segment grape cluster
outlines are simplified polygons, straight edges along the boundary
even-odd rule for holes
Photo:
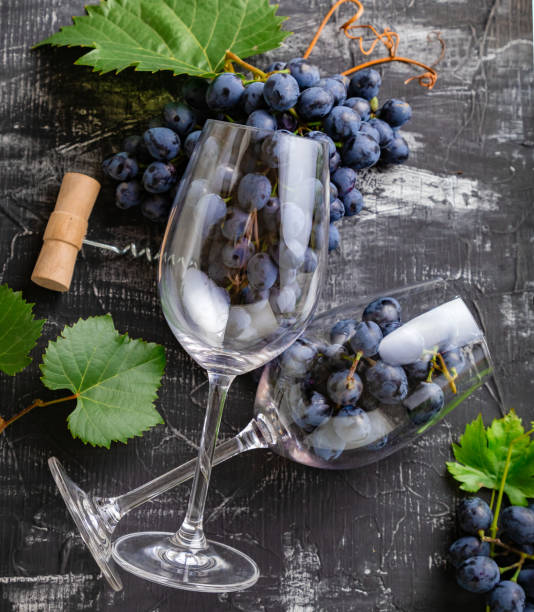
[[[321,78],[318,67],[303,58],[296,58],[286,62],[276,61],[267,68],[267,79],[248,82],[240,75],[228,72],[220,74],[211,81],[190,77],[181,85],[181,100],[165,105],[161,118],[153,119],[144,134],[127,136],[121,151],[103,161],[103,172],[119,183],[116,189],[116,204],[123,209],[140,206],[143,214],[151,220],[164,222],[167,217],[180,177],[200,135],[203,124],[209,118],[241,123],[268,130],[286,130],[296,134],[328,143],[331,179],[330,196],[331,201],[329,250],[338,248],[340,241],[339,231],[333,224],[345,216],[349,217],[358,214],[364,206],[362,194],[357,187],[358,172],[380,162],[386,164],[401,164],[409,157],[408,145],[398,131],[411,117],[411,108],[406,102],[396,99],[387,100],[379,109],[377,97],[381,83],[380,74],[373,69],[361,69],[350,78],[340,75]]]
[[[344,450],[353,448],[380,449],[388,443],[388,433],[394,429],[392,418],[419,428],[435,417],[444,408],[445,398],[442,388],[433,380],[438,361],[436,355],[430,352],[416,362],[402,367],[389,364],[380,358],[379,347],[382,339],[402,325],[400,304],[394,297],[382,297],[368,304],[359,318],[339,320],[330,329],[328,342],[321,343],[302,336],[280,358],[280,377],[290,382],[286,408],[292,421],[303,431],[314,453],[326,461],[336,460]],[[457,369],[451,372],[457,373],[466,364],[462,348],[449,348],[440,353],[444,361],[455,362]]]
[[[454,542],[449,549],[449,560],[456,569],[456,578],[459,585],[466,590],[474,593],[485,594],[487,606],[491,612],[534,612],[534,503],[528,507],[510,506],[501,511],[499,518],[500,522],[497,541],[493,543],[493,552],[486,537],[494,518],[493,512],[485,501],[477,497],[471,497],[461,501],[457,510],[457,518],[460,529],[466,534]]]

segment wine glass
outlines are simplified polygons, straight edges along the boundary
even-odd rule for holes
[[[253,585],[259,577],[258,567],[248,556],[224,544],[206,539],[203,528],[203,517],[217,435],[228,390],[235,376],[260,367],[284,351],[304,331],[316,308],[326,263],[329,204],[328,146],[313,140],[295,136],[288,132],[264,130],[210,119],[206,124],[183,178],[170,215],[162,245],[158,276],[160,299],[165,317],[176,338],[193,359],[208,372],[209,388],[208,401],[192,488],[185,518],[176,533],[149,531],[124,535],[113,544],[113,557],[122,567],[140,577],[173,587],[197,591],[223,592],[243,589]]]
[[[295,372],[293,348],[267,366],[264,370],[257,390],[254,409],[255,416],[244,429],[233,438],[218,445],[213,456],[214,465],[248,450],[268,448],[295,461],[311,466],[329,469],[356,468],[379,460],[404,447],[442,419],[481,386],[492,381],[493,366],[481,327],[462,300],[454,297],[455,293],[450,283],[438,280],[386,292],[386,297],[393,298],[402,306],[403,320],[410,320],[411,327],[418,326],[436,331],[433,337],[426,336],[421,350],[422,362],[420,371],[409,364],[405,370],[411,371],[407,396],[400,403],[367,405],[367,418],[358,413],[351,416],[341,413],[325,415],[316,410],[312,415],[316,419],[315,424],[306,422],[305,408],[321,405],[310,401],[309,376],[313,363]],[[120,519],[134,508],[192,477],[196,462],[192,460],[129,492],[113,497],[90,496],[71,481],[58,459],[51,457],[49,464],[57,484],[84,540],[111,586],[117,590],[121,588],[120,577],[111,557],[111,536]],[[330,332],[337,322],[358,319],[368,305],[381,296],[360,299],[317,316],[295,346],[321,345],[324,355],[331,344]],[[417,389],[422,375],[428,380],[429,376],[443,393],[443,400],[434,386],[430,387],[438,396],[432,403]],[[436,340],[451,367],[447,377],[437,361]],[[320,366],[321,355],[315,355],[314,360]],[[368,397],[362,396],[361,401],[369,401]],[[441,338],[435,337],[440,329]],[[426,312],[424,319],[418,317]]]

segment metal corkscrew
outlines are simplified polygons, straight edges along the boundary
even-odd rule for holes
[[[156,253],[149,247],[143,247],[139,248],[135,243],[131,242],[126,247],[120,247],[115,245],[88,239],[84,239],[81,244],[110,251],[118,255],[129,255],[134,258],[143,258],[151,263],[159,260],[159,248]]]

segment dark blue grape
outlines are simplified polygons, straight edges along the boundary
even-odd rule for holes
[[[151,156],[158,161],[168,161],[176,157],[180,149],[180,138],[177,133],[170,129],[165,127],[150,128],[144,133],[143,138],[146,146]]]
[[[499,567],[494,560],[486,556],[477,555],[466,559],[459,567],[456,574],[456,578],[459,585],[466,590],[475,593],[486,593],[492,590],[499,581],[500,577]]]
[[[254,111],[266,108],[266,103],[263,96],[264,84],[263,82],[256,81],[245,86],[244,91],[241,97],[241,105],[245,114],[249,115]]]
[[[269,297],[270,291],[258,291],[253,289],[249,284],[240,291],[240,298],[244,304],[254,304],[260,302],[265,302]]]
[[[209,263],[208,269],[207,273],[211,280],[220,285],[223,286],[227,285],[232,273],[229,268],[224,265],[220,259],[217,259]]]
[[[358,323],[352,319],[347,319],[336,322],[332,327],[330,331],[330,339],[333,344],[344,344],[350,340],[354,334]]]
[[[163,223],[167,221],[168,215],[170,210],[171,204],[170,200],[165,195],[154,194],[145,198],[141,205],[141,212],[146,218],[154,222]]]
[[[358,133],[350,137],[344,144],[341,155],[343,164],[355,170],[367,168],[376,164],[380,157],[381,152],[378,143],[370,136],[359,131]]]
[[[402,164],[409,158],[409,148],[407,143],[403,137],[399,136],[395,136],[381,151],[381,162],[388,164]]]
[[[363,390],[363,384],[358,374],[351,374],[349,369],[332,373],[327,382],[327,389],[328,397],[336,404],[344,406],[354,406],[357,402]]]
[[[329,162],[329,170],[330,174],[333,174],[339,167],[341,163],[341,158],[340,154],[336,151],[336,153],[330,157]]]
[[[361,192],[358,189],[354,188],[343,196],[342,200],[344,208],[345,216],[349,217],[358,214],[362,209],[364,204],[363,199]]]
[[[227,213],[221,231],[223,236],[230,241],[236,241],[244,235],[247,224],[249,220],[249,214],[235,207],[231,207],[227,209]]]
[[[461,348],[450,348],[446,347],[441,353],[444,362],[447,368],[452,371],[458,373],[462,371],[466,364],[466,359],[464,354]]]
[[[163,109],[163,116],[168,127],[178,133],[181,138],[185,138],[194,128],[194,127],[197,122],[197,117],[195,111],[188,106],[182,103],[172,103],[172,102],[165,105]]]
[[[392,366],[382,361],[377,361],[374,365],[368,368],[365,372],[365,377],[368,391],[377,399],[381,402],[387,404],[395,404],[405,399],[408,392],[408,384],[406,375],[403,369],[398,366]]]
[[[265,100],[270,108],[279,111],[286,111],[295,106],[299,95],[299,86],[296,80],[290,74],[284,73],[275,73],[269,77],[265,83],[263,93]]]
[[[271,233],[276,233],[278,230],[280,222],[280,203],[277,197],[274,196],[269,198],[269,199],[261,211],[261,220],[267,231]]]
[[[246,125],[260,129],[265,130],[269,130],[273,131],[277,129],[277,122],[275,117],[267,111],[259,109],[252,112],[247,119]]]
[[[303,58],[294,58],[288,62],[287,66],[289,69],[291,74],[298,84],[301,89],[303,89],[316,86],[320,79],[320,75],[319,68]]]
[[[524,612],[525,600],[525,593],[521,586],[515,582],[508,580],[503,580],[487,595],[487,602],[491,612]]]
[[[467,559],[474,556],[489,556],[490,552],[490,546],[488,542],[481,542],[481,540],[473,536],[465,536],[455,541],[449,548],[449,558],[453,566],[457,568]]]
[[[345,85],[340,81],[336,79],[330,77],[320,79],[317,86],[327,90],[331,93],[334,99],[334,104],[335,106],[344,104],[347,94]]]
[[[352,190],[355,186],[357,178],[356,172],[350,168],[345,167],[341,167],[332,175],[332,181],[337,187],[341,198]]]
[[[370,103],[366,99],[359,97],[352,97],[347,99],[343,103],[343,105],[348,107],[358,113],[362,121],[363,122],[368,122],[371,116],[371,110]]]
[[[384,147],[388,145],[393,139],[395,135],[392,128],[384,121],[377,118],[373,118],[368,121],[368,125],[376,129],[379,134],[379,143],[380,147]]]
[[[290,133],[284,130],[277,130],[274,134],[267,136],[263,141],[261,147],[261,157],[265,164],[272,168],[279,167],[281,154],[286,150],[287,145],[284,141]]]
[[[202,133],[202,130],[197,130],[188,134],[185,140],[184,145],[184,151],[189,158],[191,156],[196,145]]]
[[[365,134],[369,136],[378,143],[380,142],[380,135],[377,129],[373,127],[367,122],[362,122],[359,132]]]
[[[336,146],[334,142],[328,135],[323,132],[318,130],[314,130],[307,133],[305,136],[314,140],[321,142],[325,142],[328,146],[329,153],[329,157],[332,157],[337,151]]]
[[[146,191],[156,194],[167,192],[176,181],[176,169],[172,164],[158,161],[151,163],[145,170],[143,177],[143,185]]]
[[[358,133],[361,121],[358,113],[345,106],[337,106],[332,109],[323,122],[324,131],[335,141],[345,140],[351,136]]]
[[[510,506],[501,511],[500,522],[500,526],[515,543],[520,544],[534,543],[534,511],[526,507],[514,506]]]
[[[522,587],[529,598],[534,598],[534,568],[523,568],[519,573],[517,581]]]
[[[142,201],[144,192],[142,186],[139,181],[135,180],[123,182],[118,185],[116,191],[116,206],[122,209],[127,209],[139,205]]]
[[[138,135],[130,135],[123,140],[122,150],[130,155],[135,155],[139,146],[142,141],[142,136]]]
[[[318,257],[315,251],[310,246],[305,250],[304,261],[300,269],[304,273],[313,273],[317,267],[318,263]]]
[[[340,242],[340,236],[339,231],[335,225],[332,222],[329,226],[328,250],[330,252],[339,248]]]
[[[365,321],[374,321],[381,327],[389,322],[401,320],[401,307],[399,303],[395,298],[389,297],[383,297],[375,300],[366,306],[363,313],[362,318]]]
[[[239,269],[245,267],[250,259],[254,254],[255,248],[253,243],[246,238],[242,238],[234,243],[229,243],[223,247],[221,254],[223,264],[227,267],[233,269]]]
[[[383,105],[377,112],[377,117],[378,117],[387,123],[393,128],[399,128],[412,118],[412,110],[410,106],[407,102],[397,99],[391,99],[386,101]]]
[[[281,368],[284,375],[295,376],[303,376],[310,368],[317,354],[317,349],[314,344],[310,342],[305,338],[300,338],[293,343],[282,355],[281,364]]]
[[[287,67],[287,63],[282,61],[276,61],[272,63],[271,63],[267,69],[266,70],[267,73],[277,71],[285,70]]]
[[[359,400],[358,404],[361,408],[367,412],[370,412],[377,409],[381,405],[379,401],[373,396],[364,389],[362,395]]]
[[[279,130],[285,130],[292,133],[296,131],[299,125],[298,120],[294,115],[288,112],[283,112],[278,114],[277,118],[277,126]]]
[[[259,253],[251,257],[247,266],[247,277],[249,282],[253,289],[262,290],[270,289],[276,281],[278,274],[278,269],[276,265],[272,260],[267,253]]]
[[[272,187],[268,178],[262,174],[258,173],[248,173],[240,181],[237,193],[238,206],[244,211],[249,212],[255,209],[259,210],[263,208],[271,196]]]
[[[444,394],[441,388],[436,384],[432,382],[420,382],[411,395],[409,399],[408,413],[410,418],[414,425],[419,426],[427,423],[436,415],[440,412],[444,405]]]
[[[345,214],[345,208],[343,202],[337,198],[330,203],[330,222],[335,222],[342,218]]]
[[[206,102],[210,109],[223,112],[231,110],[239,105],[244,89],[241,79],[235,73],[223,73],[214,78],[206,92]]]
[[[352,336],[349,341],[350,346],[354,353],[362,353],[363,356],[370,357],[374,355],[378,352],[378,348],[383,336],[379,326],[375,323],[371,321],[365,321],[359,323],[356,327]]]
[[[429,357],[419,360],[413,363],[404,365],[403,367],[407,374],[410,383],[413,384],[424,381],[428,378],[428,376],[430,369],[430,365],[431,361]],[[387,326],[398,322],[384,324],[383,328],[386,328]]]
[[[195,77],[189,77],[183,85],[181,92],[186,103],[195,109],[202,111],[209,110],[206,101],[206,95],[209,85],[207,81],[203,79]]]
[[[370,100],[378,95],[381,84],[381,78],[379,73],[375,70],[371,68],[366,68],[358,71],[352,76],[348,89],[349,96],[354,97],[359,97]]]
[[[396,330],[403,325],[400,321],[393,321],[388,323],[387,323],[382,326],[382,329],[384,337],[389,334]]]
[[[461,500],[457,509],[457,517],[460,528],[465,532],[471,535],[477,535],[480,530],[485,530],[489,528],[493,519],[493,514],[487,503],[479,497],[472,497]]]
[[[102,163],[102,169],[105,174],[111,178],[118,181],[125,181],[130,180],[136,177],[138,172],[138,166],[136,160],[127,153],[125,152],[120,152],[105,159]]]
[[[333,410],[324,396],[315,390],[307,402],[304,398],[293,407],[292,412],[293,419],[298,426],[306,432],[310,432],[325,422],[331,417]]]

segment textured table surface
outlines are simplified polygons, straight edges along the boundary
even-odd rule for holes
[[[445,472],[451,442],[480,410],[490,420],[500,409],[484,389],[413,446],[382,462],[358,471],[324,472],[307,468],[258,450],[215,469],[208,502],[207,530],[253,555],[263,572],[256,586],[245,592],[216,596],[173,591],[124,574],[125,590],[117,594],[108,589],[78,536],[48,473],[46,457],[57,454],[81,486],[106,494],[123,491],[195,455],[206,397],[205,375],[177,345],[162,317],[155,289],[155,268],[149,264],[85,249],[80,255],[70,293],[60,295],[36,288],[29,280],[62,174],[70,169],[95,173],[100,159],[137,123],[151,117],[172,96],[175,85],[169,77],[133,74],[101,77],[73,64],[78,51],[28,50],[31,44],[47,36],[84,9],[81,0],[0,0],[0,281],[22,291],[47,321],[36,357],[64,326],[81,317],[111,312],[120,330],[165,345],[169,361],[158,404],[166,424],[125,445],[114,445],[111,450],[89,448],[72,439],[65,425],[66,405],[37,410],[0,436],[0,610],[25,612],[47,610],[137,612],[183,610],[301,611],[456,612],[483,610],[481,599],[459,591],[445,561],[446,549],[456,534],[452,511],[459,493]],[[383,70],[382,97],[406,97],[415,113],[406,131],[412,154],[406,166],[370,175],[364,187],[366,210],[358,217],[342,223],[342,250],[331,256],[321,309],[343,303],[351,296],[443,275],[461,278],[484,323],[507,405],[532,418],[534,329],[533,180],[534,128],[531,1],[525,0],[375,0],[367,2],[366,21],[399,30],[403,54],[431,62],[439,53],[439,45],[427,42],[427,33],[439,29],[448,46],[434,91],[402,83],[411,71],[393,64]],[[114,207],[109,186],[98,200],[91,222],[90,237],[126,244],[131,240],[158,245],[161,231]],[[296,33],[274,57],[289,58],[301,54],[330,2],[326,0],[281,0],[280,13],[291,17],[286,26]],[[132,512],[119,528],[120,533],[146,528],[173,529],[184,512],[189,488],[183,486]],[[37,360],[14,379],[0,374],[1,415],[10,416],[37,397],[53,398],[39,383]],[[346,9],[328,26],[313,56],[325,72],[338,72],[358,60],[357,52],[336,30],[350,12]],[[233,388],[220,435],[227,439],[249,420],[254,392],[252,383],[239,379]]]

